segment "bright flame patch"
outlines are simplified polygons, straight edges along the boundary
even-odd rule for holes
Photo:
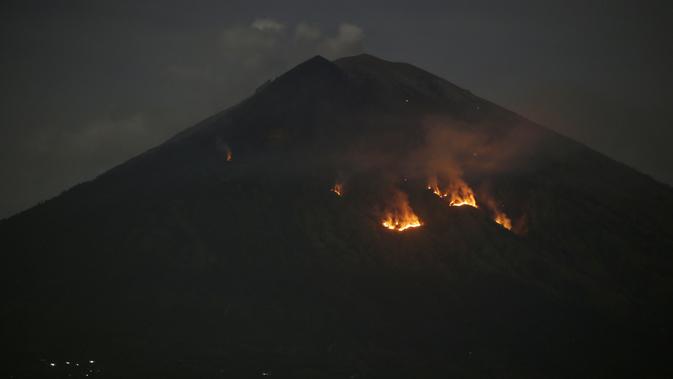
[[[406,195],[401,192],[397,192],[395,198],[395,202],[384,214],[382,225],[388,229],[401,232],[411,228],[416,228],[422,226],[422,223],[409,204]]]
[[[499,224],[503,227],[508,230],[511,230],[512,226],[512,224],[511,220],[505,213],[496,211],[495,218],[494,216],[494,221]]]
[[[448,199],[449,205],[452,206],[462,206],[466,205],[471,207],[478,208],[477,202],[473,190],[461,179],[454,179],[449,186],[446,191],[441,191],[436,178],[432,178],[427,188],[439,197]]]
[[[342,196],[343,190],[343,186],[341,183],[337,183],[329,190],[334,193],[338,196]]]

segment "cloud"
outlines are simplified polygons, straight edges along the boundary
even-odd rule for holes
[[[284,30],[285,25],[272,19],[264,18],[259,19],[255,19],[251,25],[252,28],[262,31],[279,32]]]
[[[254,90],[256,86],[276,76],[307,59],[318,54],[330,59],[361,53],[364,48],[365,31],[356,25],[345,23],[339,25],[336,34],[332,35],[325,34],[319,27],[306,22],[300,22],[293,26],[289,26],[279,21],[268,18],[259,18],[246,25],[234,25],[221,30],[216,44],[208,51],[204,51],[200,59],[193,59],[193,63],[171,63],[164,68],[163,73],[169,77],[183,81],[208,81],[219,87],[235,91],[235,97],[240,98]]]
[[[327,33],[317,26],[308,22],[289,24],[270,18],[258,18],[246,25],[232,25],[220,30],[215,42],[194,54],[185,62],[167,64],[162,72],[170,81],[179,80],[181,86],[191,86],[188,91],[198,87],[200,91],[210,94],[214,98],[211,102],[220,105],[211,112],[220,110],[252,93],[261,84],[281,74],[294,66],[311,57],[318,54],[330,59],[361,53],[364,47],[365,33],[359,26],[348,23],[340,23],[335,33]]]
[[[224,50],[240,50],[245,53],[253,52],[258,54],[277,47],[284,41],[284,25],[269,19],[263,20],[257,19],[247,26],[236,26],[224,29],[221,35],[221,45],[218,47]]]
[[[301,23],[297,24],[295,28],[295,39],[299,41],[304,41],[313,42],[318,40],[322,37],[322,33],[320,29],[316,27],[306,23]]]
[[[363,50],[364,33],[362,29],[354,24],[344,23],[339,26],[337,35],[333,37],[325,39],[320,45],[319,48],[320,53],[326,57],[333,59],[338,57],[357,54]]]
[[[280,54],[295,59],[307,58],[311,55],[320,54],[328,58],[333,59],[343,56],[356,54],[362,52],[365,34],[359,26],[348,23],[339,24],[336,35],[330,36],[324,35],[320,28],[305,22],[298,23],[294,28],[294,38],[285,33],[286,25],[273,19],[255,19],[248,27],[233,27],[224,30],[222,48],[229,51],[241,50],[245,53],[262,57],[270,53]],[[242,60],[247,57],[241,56]]]
[[[74,71],[70,61],[64,62],[59,75],[51,73],[43,80],[61,80],[51,93],[40,86],[29,101],[17,102],[6,122],[23,126],[7,130],[0,140],[0,175],[14,184],[0,188],[0,218],[48,197],[67,187],[88,179],[160,143],[176,133],[252,94],[258,86],[319,53],[331,59],[361,52],[364,36],[362,29],[352,24],[342,24],[332,33],[309,22],[287,23],[273,18],[256,18],[247,22],[170,35],[170,44],[162,45],[165,35],[150,40],[157,42],[156,50],[147,47],[148,54],[159,54],[143,61],[143,65],[134,66],[133,80],[125,70],[115,70],[116,76],[97,69]],[[22,88],[14,86],[14,97],[19,100]],[[82,80],[66,80],[74,76]],[[36,83],[40,81],[37,77],[31,80]]]

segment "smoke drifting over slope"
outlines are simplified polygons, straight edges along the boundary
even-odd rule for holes
[[[555,134],[416,67],[361,55],[331,62],[318,56],[271,80],[243,102],[209,118],[151,150],[50,201],[0,223],[0,239],[7,264],[2,266],[3,289],[9,289],[2,325],[9,325],[7,344],[16,348],[11,362],[39,362],[31,357],[95,354],[97,362],[107,361],[112,377],[185,376],[259,376],[261,367],[281,377],[489,377],[501,372],[514,377],[644,376],[642,372],[668,377],[673,288],[673,230],[670,226],[673,198],[672,190],[579,144]],[[257,27],[279,29],[267,21]],[[15,363],[0,367],[15,370]]]
[[[406,183],[406,187],[417,191],[422,186],[444,200],[448,206],[469,205],[476,208],[483,207],[493,220],[510,231],[514,224],[504,210],[525,206],[518,198],[500,198],[501,193],[498,189],[500,178],[515,173],[519,175],[532,172],[549,163],[554,156],[558,158],[564,154],[560,151],[550,151],[545,141],[552,138],[552,134],[530,124],[523,119],[507,124],[496,124],[486,121],[469,122],[446,116],[431,116],[425,115],[405,126],[415,133],[414,138],[417,142],[406,145],[403,141],[405,132],[399,134],[394,130],[387,130],[376,136],[369,136],[368,140],[374,139],[377,143],[367,143],[362,147],[345,146],[333,154],[338,158],[323,168],[329,173],[331,164],[336,165],[341,176],[347,178],[358,176],[378,181],[382,197],[388,197],[393,204],[405,204],[394,194],[400,183]],[[524,209],[519,209],[514,213],[525,219]],[[385,116],[380,121],[368,119],[372,123],[385,122]],[[545,154],[550,154],[550,159],[540,159]],[[402,148],[390,149],[390,146],[402,146]]]

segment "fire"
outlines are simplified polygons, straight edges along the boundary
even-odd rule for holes
[[[512,230],[512,221],[504,212],[500,210],[501,208],[496,201],[492,198],[487,197],[485,201],[486,205],[492,212],[494,222],[495,222],[503,227],[508,230]]]
[[[406,195],[401,192],[396,192],[396,201],[393,207],[389,208],[385,213],[382,223],[383,226],[388,229],[401,232],[411,228],[416,228],[422,226],[422,223],[409,204]]]
[[[471,206],[477,208],[477,204],[476,199],[473,192],[469,186],[465,183],[461,181],[457,186],[450,190],[449,201],[450,206],[461,206],[466,205]]]
[[[440,189],[436,178],[432,178],[427,188],[440,198],[448,198],[449,204],[451,206],[462,206],[466,205],[478,208],[477,202],[473,190],[461,179],[454,179],[446,191],[442,192]]]
[[[511,220],[506,214],[502,212],[496,211],[494,219],[494,221],[502,226],[507,230],[511,230],[512,226],[512,224]]]
[[[343,185],[340,183],[335,183],[335,185],[329,190],[334,193],[338,196],[342,196],[343,190]]]
[[[476,198],[472,190],[466,182],[459,178],[454,179],[450,184],[445,192],[441,190],[436,177],[431,177],[428,182],[427,189],[431,191],[437,196],[443,199],[447,199],[450,206],[470,206],[478,209]],[[495,201],[486,195],[485,204],[493,213],[494,221],[503,227],[508,230],[512,230],[512,221],[504,212],[500,211]]]
[[[436,177],[433,177],[429,182],[427,189],[430,190],[436,195],[441,198],[445,198],[447,195],[446,193],[442,193],[439,187]]]
[[[218,136],[215,142],[216,142],[216,147],[217,151],[224,154],[226,162],[227,161],[231,161],[233,157],[231,149],[227,143],[219,137]]]

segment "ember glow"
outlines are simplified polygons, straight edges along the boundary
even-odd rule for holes
[[[505,213],[496,211],[495,218],[494,216],[494,221],[502,226],[507,230],[511,230],[512,226],[512,224],[511,220]]]
[[[427,188],[439,197],[448,199],[449,205],[452,206],[462,206],[466,205],[478,208],[477,202],[473,190],[461,179],[454,179],[449,186],[446,191],[441,191],[436,178],[432,178],[429,183]]]
[[[225,141],[218,137],[216,140],[216,148],[219,152],[224,154],[225,159],[227,162],[232,160],[232,158],[233,158],[231,149],[227,143]]]
[[[510,218],[502,211],[500,205],[492,198],[487,197],[485,200],[486,207],[490,209],[492,213],[493,220],[498,224],[508,230],[512,230],[512,222]]]
[[[401,232],[411,228],[416,228],[422,226],[422,223],[409,204],[406,195],[400,192],[397,192],[395,198],[395,202],[384,214],[382,225],[388,229]]]
[[[338,196],[342,196],[343,190],[343,186],[341,183],[337,183],[329,190],[334,193]]]

